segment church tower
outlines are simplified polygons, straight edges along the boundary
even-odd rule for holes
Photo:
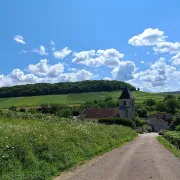
[[[135,99],[132,94],[130,90],[126,87],[123,91],[120,97],[119,98],[119,114],[120,118],[126,118],[130,120],[133,120],[134,122],[135,118]]]

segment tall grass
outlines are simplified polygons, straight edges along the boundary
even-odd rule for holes
[[[57,172],[61,172],[83,161],[91,158],[96,155],[100,154],[113,148],[120,146],[136,137],[136,133],[130,128],[119,126],[109,126],[92,123],[64,120],[44,120],[46,121],[38,120],[30,120],[12,119],[0,117],[0,180],[43,180],[55,175]]]

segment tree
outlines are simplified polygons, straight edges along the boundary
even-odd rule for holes
[[[172,113],[174,113],[179,104],[178,103],[176,99],[170,99],[166,101],[167,110]]]
[[[169,94],[170,95],[166,95],[164,98],[164,101],[166,101],[170,99],[175,99],[177,98],[173,95]]]
[[[140,88],[137,88],[137,91],[140,91]]]
[[[22,112],[26,112],[26,109],[24,108],[20,108],[19,111]]]
[[[151,107],[155,105],[156,103],[157,102],[153,99],[147,99],[145,102],[146,105]]]
[[[166,112],[167,111],[167,107],[165,102],[159,101],[156,103],[155,109],[158,111],[162,112]]]

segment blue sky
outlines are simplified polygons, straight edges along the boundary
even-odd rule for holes
[[[1,24],[0,33],[0,58],[1,62],[0,71],[0,86],[9,86],[21,84],[44,82],[76,81],[80,81],[88,79],[102,79],[126,81],[145,91],[169,91],[180,90],[180,23],[179,18],[180,2],[176,0],[168,1],[170,0],[150,0],[152,1],[140,0],[135,1],[129,0],[124,1],[114,0],[90,0],[86,1],[82,0],[33,0],[29,1],[21,0],[1,0],[0,5],[0,20]]]

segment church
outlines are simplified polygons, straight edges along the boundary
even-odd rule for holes
[[[122,92],[119,98],[119,107],[115,108],[88,108],[83,110],[80,116],[81,116],[81,119],[86,120],[91,119],[108,118],[116,118],[114,117],[126,118],[130,120],[135,120],[135,99],[132,94],[130,90],[126,87]]]

